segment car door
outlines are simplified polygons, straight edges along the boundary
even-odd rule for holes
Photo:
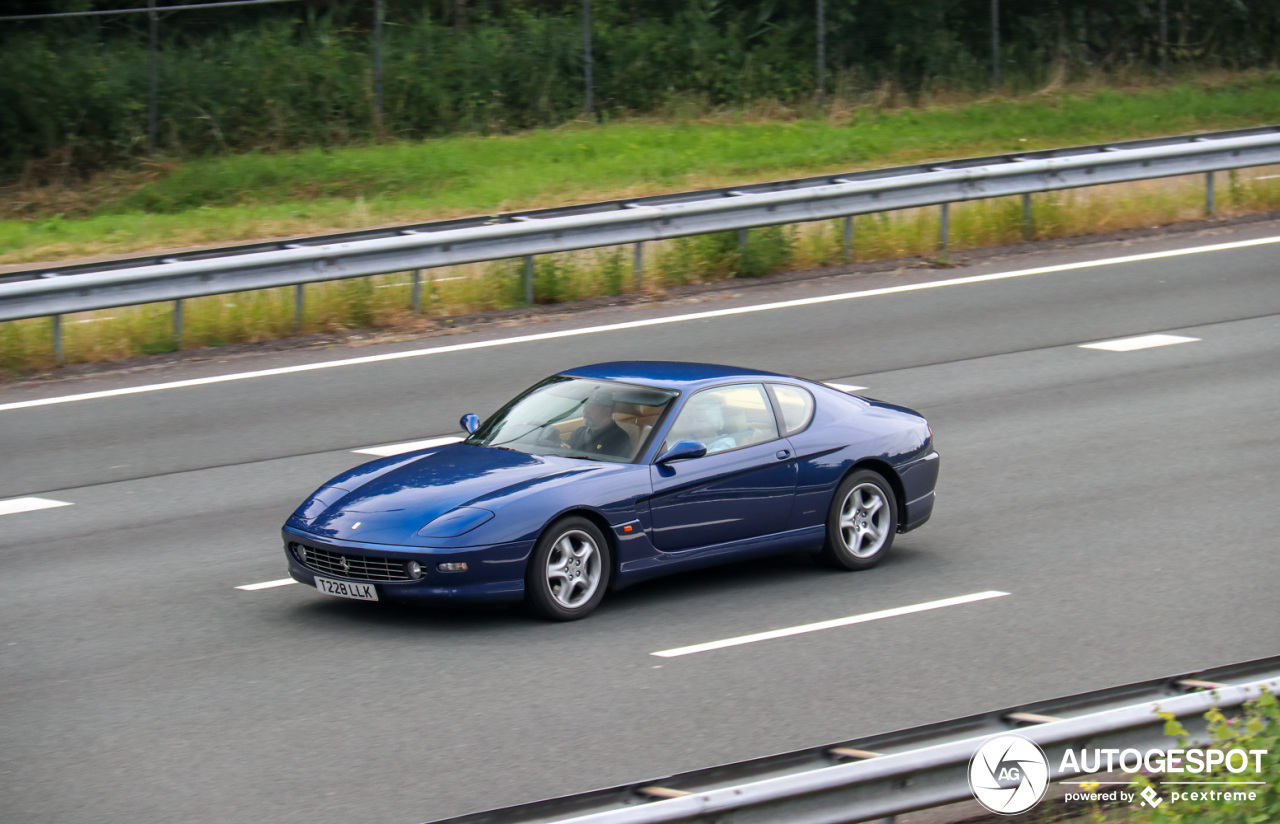
[[[796,468],[790,443],[780,437],[772,406],[762,384],[748,383],[703,390],[689,399],[670,426],[661,452],[680,441],[697,440],[708,447],[706,456],[650,467],[653,494],[650,503],[654,547],[666,552],[681,551],[779,532],[787,527],[796,486]]]

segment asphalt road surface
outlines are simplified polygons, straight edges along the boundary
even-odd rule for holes
[[[309,824],[406,824],[698,768],[1277,652],[1276,480],[1280,449],[1280,225],[1269,224],[1154,240],[1054,251],[967,268],[756,287],[677,304],[601,310],[536,324],[356,349],[288,352],[28,386],[0,391],[0,821],[24,822],[305,822]],[[800,557],[758,561],[652,582],[614,595],[586,622],[541,623],[514,609],[409,609],[342,601],[298,585],[236,589],[285,577],[278,528],[292,508],[327,477],[367,458],[351,450],[455,434],[461,412],[485,413],[537,378],[581,363],[630,358],[704,360],[758,367],[867,388],[865,394],[915,407],[931,418],[943,464],[935,517],[874,571],[842,575]],[[656,651],[989,591],[1007,595],[831,629],[664,659]],[[1157,334],[1195,339],[1120,351],[1081,346]]]

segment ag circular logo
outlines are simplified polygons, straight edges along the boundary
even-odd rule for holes
[[[1031,808],[1041,800],[1048,786],[1049,772],[1047,760],[1039,745],[1019,735],[1007,734],[988,739],[975,753],[969,764],[969,783],[975,798],[991,812],[1004,815],[1018,814]]]

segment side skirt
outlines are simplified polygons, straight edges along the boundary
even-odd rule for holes
[[[612,586],[613,589],[620,589],[643,580],[663,575],[767,555],[814,550],[821,547],[825,534],[825,526],[818,525],[757,537],[674,552],[663,552],[623,564]]]

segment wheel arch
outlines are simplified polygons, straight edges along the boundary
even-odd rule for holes
[[[852,474],[860,470],[870,470],[875,472],[885,479],[890,485],[895,496],[897,521],[899,528],[905,522],[906,514],[905,488],[898,474],[890,464],[882,460],[873,458],[868,458],[855,462],[841,477],[840,482]]]
[[[575,517],[581,517],[591,522],[599,529],[608,545],[611,562],[609,587],[613,588],[613,583],[617,578],[619,567],[618,549],[616,537],[613,533],[613,528],[602,514],[592,509],[580,506],[562,511],[548,521],[539,536],[554,524],[566,518]]]

